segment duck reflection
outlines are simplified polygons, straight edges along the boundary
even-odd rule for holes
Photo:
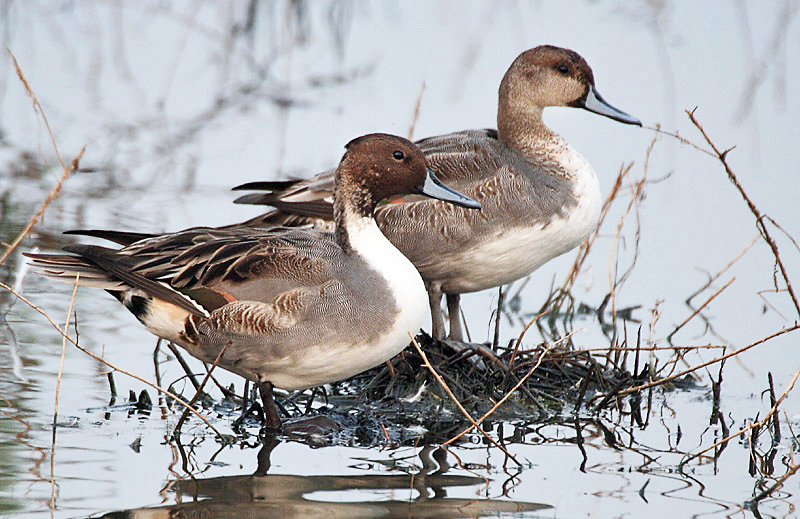
[[[438,518],[479,517],[503,512],[517,514],[550,508],[547,504],[475,498],[448,498],[446,492],[447,487],[463,487],[484,484],[485,480],[479,477],[444,474],[450,468],[446,461],[446,450],[425,447],[420,453],[423,469],[417,474],[325,476],[267,475],[269,453],[275,447],[275,443],[266,443],[259,454],[259,468],[254,475],[178,480],[172,487],[179,499],[189,502],[160,507],[134,509],[106,514],[103,518],[193,518],[214,519],[246,517],[251,518],[292,518],[323,517],[327,519],[348,518]],[[374,491],[414,489],[418,495],[414,500],[383,499],[354,501],[354,497]],[[351,491],[363,491],[358,495]]]

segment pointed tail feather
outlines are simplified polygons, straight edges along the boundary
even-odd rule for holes
[[[154,234],[131,232],[93,229],[89,230],[78,229],[78,230],[67,230],[62,234],[88,236],[107,240],[123,246],[126,246],[141,240],[158,236]]]
[[[79,284],[117,292],[136,289],[154,299],[169,303],[199,317],[208,317],[208,312],[190,298],[162,282],[149,279],[133,270],[115,250],[97,246],[76,244],[67,246],[64,249],[77,255],[59,254],[43,254],[23,253],[33,259],[32,265],[40,269],[40,273],[46,277],[59,281],[70,283],[74,282],[76,274],[80,274]]]

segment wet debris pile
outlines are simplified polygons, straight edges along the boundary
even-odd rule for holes
[[[447,439],[470,423],[459,407],[459,403],[475,420],[490,412],[487,423],[499,420],[525,424],[547,420],[559,415],[598,412],[615,402],[615,393],[647,381],[646,369],[637,377],[627,370],[600,364],[591,352],[543,344],[517,348],[438,340],[422,332],[415,340],[430,364],[429,368],[419,351],[411,346],[389,362],[342,382],[333,384],[323,398],[307,392],[290,396],[282,402],[291,415],[308,414],[314,397],[328,404],[310,413],[321,412],[344,425],[376,430],[382,436],[390,436],[394,428],[423,431],[439,439]],[[444,384],[440,383],[430,368],[440,376]],[[404,441],[404,435],[393,440]],[[504,398],[502,405],[492,409]]]

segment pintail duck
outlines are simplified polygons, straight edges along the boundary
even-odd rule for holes
[[[582,108],[626,124],[641,125],[639,120],[610,106],[596,90],[592,70],[583,58],[571,50],[543,45],[519,54],[500,83],[497,123],[499,129],[469,130],[423,139],[415,143],[423,150],[431,168],[442,181],[482,203],[481,211],[470,211],[432,200],[404,196],[402,202],[379,205],[374,216],[380,228],[394,245],[418,268],[427,286],[433,322],[433,336],[444,337],[441,296],[447,294],[451,338],[461,340],[459,294],[500,286],[526,276],[546,262],[580,244],[597,226],[602,202],[598,179],[588,162],[560,136],[548,128],[541,119],[544,106],[565,106]],[[334,175],[327,171],[305,181],[257,182],[234,188],[270,191],[243,196],[236,202],[272,205],[275,209],[242,225],[271,224],[296,225],[310,222],[323,226],[332,216],[331,197]]]
[[[277,227],[272,229],[244,227],[222,229],[198,228],[141,239],[119,249],[81,244],[64,247],[70,254],[28,254],[45,276],[72,283],[79,274],[79,284],[103,288],[123,303],[152,333],[177,344],[202,361],[213,362],[226,346],[218,365],[258,384],[270,428],[280,426],[280,417],[272,396],[272,385],[289,390],[313,387],[352,376],[391,358],[409,344],[408,332],[419,330],[427,309],[426,289],[415,267],[382,235],[372,216],[378,201],[395,194],[420,193],[469,208],[481,208],[477,202],[442,185],[428,168],[423,153],[408,140],[384,134],[371,134],[351,141],[336,171],[333,209],[334,231]],[[132,235],[100,231],[74,231],[119,241],[130,240]]]

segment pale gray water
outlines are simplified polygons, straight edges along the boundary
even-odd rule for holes
[[[65,2],[36,4],[10,1],[0,5],[0,32],[41,102],[66,162],[87,146],[81,165],[99,171],[73,176],[24,247],[55,248],[68,241],[57,234],[66,229],[88,227],[157,231],[231,223],[255,215],[254,208],[234,206],[229,188],[245,181],[308,175],[335,164],[349,138],[376,130],[407,135],[421,88],[425,83],[415,137],[495,124],[496,90],[503,73],[519,51],[544,43],[569,47],[583,55],[594,69],[598,90],[610,103],[644,121],[704,145],[683,111],[691,108],[719,147],[737,146],[727,158],[751,199],[791,236],[800,237],[797,115],[800,111],[800,32],[797,28],[798,3],[597,2],[527,3],[403,2],[296,3],[304,12],[291,11],[287,4],[259,5],[252,33],[231,37],[248,17],[244,3]],[[509,449],[530,463],[511,484],[507,499],[551,505],[538,516],[748,516],[740,507],[752,494],[757,479],[747,474],[748,452],[733,441],[717,463],[692,464],[688,477],[673,473],[681,455],[654,451],[676,445],[687,452],[712,443],[707,390],[668,394],[648,430],[633,432],[654,463],[633,451],[608,449],[598,431],[587,443],[589,462],[581,473],[581,453],[569,441],[575,430],[549,425]],[[618,306],[643,305],[634,315],[644,323],[642,338],[661,346],[672,329],[692,313],[683,301],[726,265],[757,235],[754,219],[716,160],[661,136],[649,160],[646,198],[638,205],[641,233],[636,269],[616,293]],[[121,408],[104,417],[109,392],[103,365],[68,346],[63,378],[54,468],[58,517],[73,517],[114,510],[175,504],[176,494],[161,490],[181,471],[173,446],[163,443],[176,418],[130,416]],[[38,517],[49,516],[51,424],[61,340],[40,315],[17,301],[7,316],[23,366],[15,375],[9,327],[1,330],[0,395],[4,400],[0,425],[0,510]],[[0,172],[2,239],[9,243],[35,211],[60,174],[47,133],[35,114],[6,53],[0,53]],[[773,262],[769,249],[761,241],[694,302],[698,306],[733,277],[736,281],[706,308],[715,333],[708,333],[697,319],[673,338],[677,345],[724,344],[741,347],[798,320],[786,294],[772,294]],[[582,110],[548,109],[544,119],[592,163],[607,193],[620,166],[633,162],[632,175],[640,178],[653,131],[620,125]],[[76,305],[81,342],[118,365],[152,380],[154,339],[110,297],[96,290],[79,290]],[[755,348],[726,366],[722,406],[734,429],[770,408],[762,394],[769,370],[780,393],[800,364],[796,332]],[[419,449],[384,450],[337,447],[316,449],[290,441],[274,449],[270,474],[333,475],[398,473],[361,458],[419,465]],[[184,430],[199,435],[192,459],[197,478],[248,475],[256,468],[255,450],[221,449],[201,426]],[[616,226],[631,195],[625,193],[612,212],[573,293],[595,307],[609,290],[609,254]],[[452,450],[491,484],[448,488],[447,497],[501,497],[507,479],[501,453],[477,446]],[[575,256],[572,252],[536,271],[521,293],[524,312],[536,312],[553,282],[560,284]],[[72,289],[31,275],[25,278],[24,293],[60,322],[66,315]],[[462,298],[474,340],[485,340],[495,291]],[[360,502],[415,498],[418,492],[407,489],[316,493],[308,499]],[[782,232],[771,226],[790,276],[800,280],[800,254]],[[608,345],[595,322],[587,319],[573,341],[584,348]],[[793,512],[794,496],[763,503],[761,514],[783,517]],[[633,255],[635,222],[628,216],[619,266],[627,267]],[[794,391],[782,406],[796,433],[800,424],[800,399]],[[2,281],[12,280],[20,258],[15,255],[3,265]],[[145,389],[142,383],[117,375],[120,392]],[[177,363],[165,362],[161,376],[170,381],[180,375]],[[24,173],[23,152],[45,171]],[[501,337],[508,341],[522,328],[505,322]],[[776,458],[776,475],[782,474],[787,442]],[[686,359],[693,364],[713,357],[705,351]],[[650,308],[662,312],[652,331]],[[11,300],[0,291],[0,307],[5,312]],[[139,437],[143,445],[138,453],[128,446]],[[644,502],[638,492],[648,480]],[[228,418],[214,422],[225,430]],[[796,478],[787,489],[796,495]]]

